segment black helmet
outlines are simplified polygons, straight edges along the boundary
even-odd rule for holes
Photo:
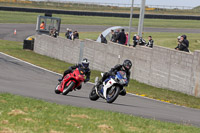
[[[185,39],[187,39],[187,36],[185,35],[180,36],[183,37]]]
[[[89,62],[87,58],[84,58],[81,63],[83,64],[81,65],[85,68],[88,68],[89,66]]]
[[[132,62],[130,60],[126,60],[123,62],[123,66],[126,70],[130,70],[132,66]]]

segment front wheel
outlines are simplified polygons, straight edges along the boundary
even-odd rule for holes
[[[58,90],[58,89],[60,85],[60,83],[56,86],[55,91],[55,93],[58,94],[62,93]]]
[[[94,86],[91,91],[89,95],[90,100],[95,101],[99,99],[99,97],[96,93],[96,91],[95,86]]]
[[[67,95],[71,90],[72,92],[72,90],[75,85],[76,84],[72,81],[68,86],[65,86],[65,87],[62,94],[65,95]]]
[[[107,103],[111,103],[115,101],[118,96],[120,91],[120,87],[118,86],[113,86],[108,90],[107,91],[107,96],[106,94],[107,101],[106,99]]]

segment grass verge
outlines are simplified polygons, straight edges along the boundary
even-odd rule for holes
[[[160,88],[153,87],[142,83],[140,83],[134,80],[131,80],[127,89],[128,92],[155,99],[175,104],[189,107],[193,108],[197,108],[200,109],[200,98],[199,98],[185,94],[178,92],[168,90]],[[22,49],[22,47],[21,42],[16,42],[10,41],[0,40],[0,52],[3,52],[10,55],[26,61],[31,63],[42,67],[59,73],[63,73],[71,64],[58,60],[45,56],[37,54],[31,51],[27,51]],[[91,82],[94,82],[94,80],[96,76],[100,76],[100,72],[98,71],[92,70],[91,77]]]
[[[176,132],[187,133],[189,132],[196,133],[200,132],[200,128],[194,127],[187,125],[180,125],[172,123],[164,122],[136,117],[119,113],[116,113],[108,111],[103,111],[95,109],[85,108],[81,108],[56,104],[30,98],[22,98],[24,97],[8,94],[0,94],[0,124],[0,132],[14,132],[18,133],[25,132],[37,132],[35,133],[44,132],[54,133],[75,132],[116,132],[114,133],[131,132],[155,133],[162,132]]]
[[[62,19],[62,24],[70,24],[89,25],[100,25],[119,26],[128,26],[129,24],[129,18],[108,17],[86,16],[68,15],[57,14],[53,14],[53,17],[58,17]],[[185,20],[165,19],[145,19],[144,23],[144,27],[153,27],[172,28],[200,28],[199,21],[197,20]],[[34,13],[18,12],[4,11],[0,11],[0,23],[31,23],[35,24],[37,20],[37,16],[40,15],[45,15],[42,13]],[[133,25],[135,28],[138,24],[138,21],[139,19],[134,18],[133,21]]]

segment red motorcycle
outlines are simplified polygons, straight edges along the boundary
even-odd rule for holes
[[[85,76],[83,70],[76,68],[73,72],[66,75],[60,83],[59,82],[55,89],[55,93],[58,94],[63,93],[61,94],[66,95],[71,91],[76,90],[76,88],[80,86],[82,82],[84,82],[85,79],[84,78]]]

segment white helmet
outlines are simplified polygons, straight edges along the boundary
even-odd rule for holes
[[[177,39],[180,40],[181,38],[181,36],[178,36]]]
[[[81,63],[82,63],[82,66],[86,68],[90,67],[89,66],[89,62],[87,58],[84,58]]]

